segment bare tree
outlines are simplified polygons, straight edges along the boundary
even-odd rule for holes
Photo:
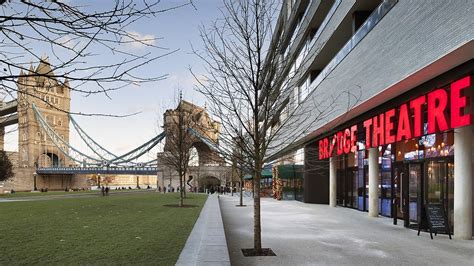
[[[162,80],[167,75],[147,76],[140,72],[142,67],[155,61],[160,58],[176,51],[158,46],[156,37],[136,32],[131,29],[137,22],[170,10],[191,4],[191,0],[183,0],[170,5],[157,0],[134,1],[130,0],[117,0],[101,5],[81,5],[74,1],[12,1],[0,0],[0,92],[8,94],[15,98],[17,90],[16,82],[32,76],[54,78],[64,85],[65,83],[74,91],[86,96],[102,93],[109,97],[109,92],[131,85],[135,85]],[[28,66],[44,61],[38,49],[49,51],[53,65],[45,74]],[[95,65],[89,64],[92,57],[108,58]],[[131,51],[130,46],[138,46],[145,49]],[[83,115],[102,115],[94,114],[79,113]]]
[[[305,136],[316,122],[326,120],[334,110],[334,98],[325,98],[318,102],[312,98],[301,99],[298,93],[294,93],[302,80],[291,70],[293,60],[297,55],[285,52],[289,43],[282,37],[287,35],[283,27],[275,27],[275,23],[284,23],[275,19],[281,1],[257,0],[224,1],[222,15],[211,27],[201,27],[201,35],[204,46],[203,51],[194,50],[195,54],[204,62],[207,74],[199,75],[190,70],[198,83],[197,90],[208,98],[210,111],[218,120],[222,121],[221,151],[226,158],[237,158],[243,171],[249,170],[253,174],[254,185],[254,247],[243,251],[248,254],[267,255],[270,250],[262,249],[261,238],[260,197],[260,183],[263,166],[271,162],[270,155],[280,148],[295,145]],[[242,156],[236,156],[232,148],[236,142],[243,153]]]
[[[205,137],[209,129],[201,123],[202,113],[205,110],[197,110],[194,105],[183,100],[182,97],[181,92],[179,92],[179,100],[177,104],[177,108],[173,110],[167,110],[164,115],[164,131],[166,135],[166,141],[163,149],[164,151],[158,155],[159,161],[172,169],[178,173],[180,198],[179,207],[183,206],[183,199],[185,198],[186,180],[186,175],[189,170],[190,162],[196,158],[197,154],[193,153],[193,147],[195,143],[201,141],[197,136],[201,136]]]

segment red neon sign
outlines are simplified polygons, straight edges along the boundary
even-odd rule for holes
[[[469,75],[450,84],[449,90],[444,88],[436,89],[426,94],[401,105],[397,108],[391,109],[383,113],[377,115],[364,121],[362,126],[365,128],[365,147],[370,148],[393,143],[397,141],[408,140],[415,137],[419,137],[423,135],[423,126],[425,122],[423,117],[425,110],[427,114],[428,134],[431,134],[472,124],[473,118],[472,110],[469,110],[470,104],[470,100],[468,90],[472,87],[471,78]],[[335,133],[329,142],[329,137],[319,140],[319,159],[326,159],[334,155],[334,149],[337,155],[346,154],[357,150],[357,124]],[[448,110],[450,110],[450,115],[447,115]]]
[[[454,128],[470,125],[472,122],[472,114],[465,111],[466,107],[470,104],[468,103],[469,99],[467,98],[465,90],[471,85],[471,76],[466,77],[461,79],[451,84],[451,127]]]

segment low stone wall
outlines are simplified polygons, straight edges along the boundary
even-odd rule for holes
[[[220,206],[217,195],[215,194],[209,196],[202,210],[198,219],[195,224],[191,233],[186,242],[185,246],[182,250],[176,265],[230,265],[230,259],[224,229]]]

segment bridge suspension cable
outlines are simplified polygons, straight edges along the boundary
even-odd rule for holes
[[[103,147],[99,144],[93,139],[84,131],[70,114],[69,113],[69,118],[76,131],[84,142],[90,149],[93,153],[100,157],[100,159],[107,161],[117,157],[117,156],[108,150]]]
[[[112,164],[120,164],[129,163],[134,160],[140,157],[151,150],[153,148],[164,139],[165,135],[164,131],[158,135],[140,146],[135,149],[115,158],[109,161]],[[150,163],[156,160],[151,160],[153,161],[147,162]]]
[[[92,151],[104,161],[108,164],[128,164],[127,166],[133,165],[148,166],[152,165],[156,165],[157,160],[156,158],[146,162],[141,163],[137,163],[131,162],[140,157],[149,151],[159,143],[163,138],[161,134],[155,137],[151,140],[140,146],[139,147],[120,156],[116,155],[105,148],[99,144],[83,130],[80,126],[74,119],[71,115],[69,115],[71,122],[81,138]],[[149,143],[153,146],[148,146]],[[153,141],[158,140],[156,143]]]
[[[70,159],[77,163],[82,164],[86,164],[101,165],[102,161],[95,158],[87,155],[83,153],[71,146],[60,136],[57,133],[45,120],[42,116],[34,103],[33,102],[32,106],[35,116],[40,126],[52,141],[55,146],[66,156]]]
[[[133,166],[143,166],[141,167],[156,165],[157,163],[157,159],[150,160],[143,163],[135,163],[133,161],[139,158],[152,149],[166,137],[164,132],[154,137],[145,143],[134,149],[122,155],[118,156],[107,150],[90,137],[78,124],[71,116],[69,116],[74,127],[81,138],[97,157],[93,157],[86,154],[73,147],[61,137],[57,133],[47,122],[42,116],[35,104],[33,102],[32,109],[34,110],[35,116],[40,126],[52,141],[55,146],[67,157],[73,161],[84,166],[88,165],[103,166],[124,166],[128,167]]]

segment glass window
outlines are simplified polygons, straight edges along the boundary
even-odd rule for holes
[[[447,207],[448,223],[449,221],[451,231],[453,231],[454,221],[454,163],[448,163],[447,166],[447,186],[448,184],[447,191],[448,189],[447,198]]]
[[[450,156],[454,156],[454,136],[453,132],[444,132],[446,133],[441,133],[424,136],[420,138],[420,145],[423,145],[424,149],[425,157],[430,158]]]
[[[409,167],[409,217],[410,221],[417,223],[420,221],[421,209],[421,198],[419,191],[421,190],[420,186],[420,182],[422,171],[421,164],[417,163],[415,164],[410,164]]]
[[[391,145],[387,145],[381,157],[381,170],[380,203],[380,213],[384,216],[391,216],[392,189],[392,183],[391,172],[392,166]]]

